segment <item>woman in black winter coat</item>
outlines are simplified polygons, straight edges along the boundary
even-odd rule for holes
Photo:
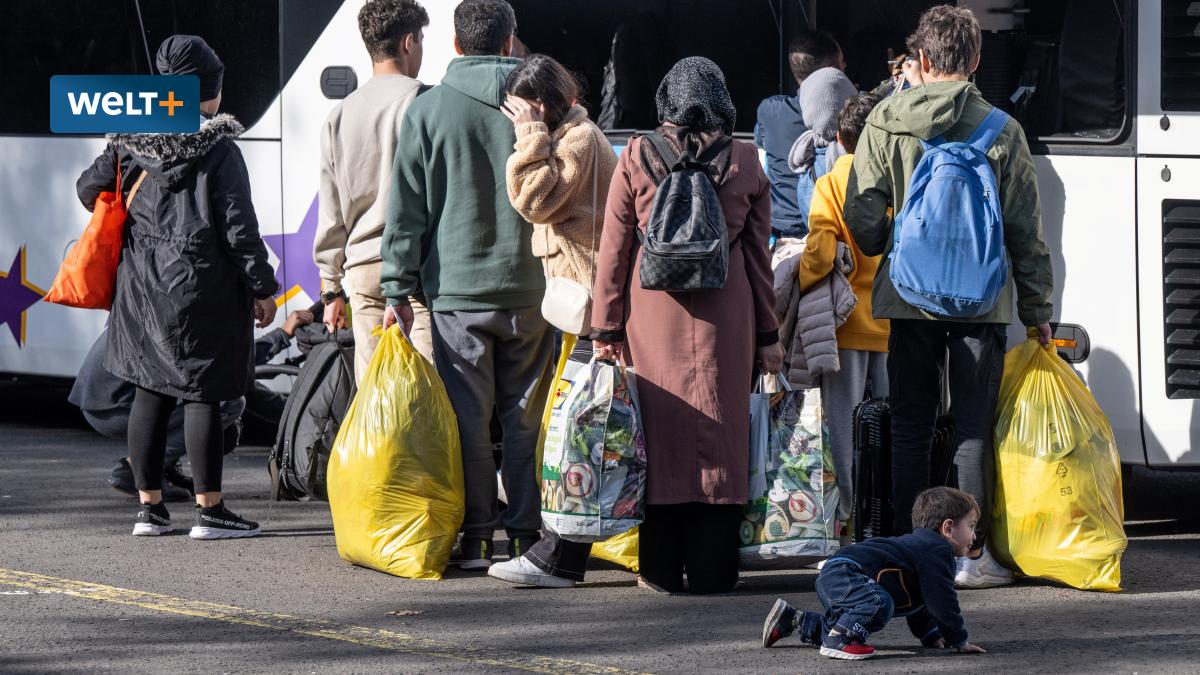
[[[174,529],[160,493],[167,423],[174,406],[183,404],[185,444],[194,476],[197,507],[193,539],[219,539],[257,535],[259,526],[228,511],[221,498],[222,446],[218,402],[240,398],[253,382],[253,319],[263,328],[273,322],[276,306],[273,296],[278,289],[253,209],[246,166],[234,140],[244,129],[232,116],[218,113],[223,65],[208,45],[199,37],[178,35],[168,38],[158,50],[157,65],[162,74],[194,74],[200,77],[202,122],[198,133],[113,135],[104,153],[81,176],[76,187],[82,203],[91,210],[100,191],[116,189],[116,162],[121,162],[122,190],[127,198],[139,176],[146,174],[130,204],[109,327],[109,347],[103,367],[137,387],[129,421],[128,442],[141,508],[133,535],[160,535]]]

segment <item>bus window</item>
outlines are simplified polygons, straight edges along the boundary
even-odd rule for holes
[[[1164,0],[1162,4],[1161,93],[1161,110],[1166,111],[1200,111],[1200,4],[1194,0]]]
[[[133,0],[42,0],[35,2],[7,3],[4,9],[5,20],[0,28],[0,63],[4,63],[4,77],[0,79],[0,134],[49,134],[49,85],[51,76],[62,74],[90,75],[149,74],[146,50],[139,35],[136,9]]]
[[[141,10],[152,55],[160,43],[172,34],[191,34],[200,36],[213,48],[225,65],[221,110],[234,115],[247,129],[257,122],[280,92],[280,0],[207,0],[200,2],[185,0],[160,0],[155,2],[141,2]]]
[[[981,62],[974,79],[984,98],[1020,120],[1030,138],[1046,143],[1121,143],[1129,124],[1126,82],[1129,42],[1126,30],[1131,4],[1128,0],[1046,0],[1015,2],[1011,12],[999,14],[986,8],[995,2],[964,0],[957,4],[976,10],[984,29]],[[870,89],[887,76],[886,57],[888,48],[901,52],[925,8],[942,3],[919,0],[864,0],[852,4],[831,0],[817,1],[816,25],[834,34],[846,51],[847,73],[861,88]]]
[[[580,75],[586,90],[584,104],[603,129],[652,129],[659,126],[654,95],[663,76],[676,61],[686,56],[706,56],[721,66],[738,113],[735,132],[752,133],[758,103],[769,95],[794,92],[795,84],[787,70],[784,51],[788,40],[804,26],[802,4],[780,0],[741,1],[715,0],[593,0],[549,3],[532,0],[510,0],[517,17],[517,35],[531,52],[549,54]]]

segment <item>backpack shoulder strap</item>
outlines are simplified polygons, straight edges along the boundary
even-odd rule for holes
[[[668,171],[673,171],[675,167],[681,164],[684,158],[672,148],[668,142],[659,133],[651,133],[641,137],[650,143],[662,159],[667,167]]]
[[[918,139],[923,151],[927,152],[946,143],[948,141],[942,136],[940,135],[929,139]]]
[[[706,165],[712,161],[727,147],[731,144],[733,140],[731,136],[723,136],[703,151],[696,160],[697,164]]]
[[[990,149],[997,138],[1003,131],[1009,119],[1008,115],[998,108],[994,107],[966,142],[980,152],[985,153]]]

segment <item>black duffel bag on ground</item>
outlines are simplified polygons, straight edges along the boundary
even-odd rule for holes
[[[286,404],[268,465],[272,481],[272,499],[277,500],[327,500],[326,485],[326,469],[334,441],[355,394],[353,335],[349,330],[339,331],[336,338],[314,343],[301,366],[262,366],[259,370],[275,368],[282,374],[298,374]]]

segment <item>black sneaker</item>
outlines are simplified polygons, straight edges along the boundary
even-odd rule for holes
[[[463,538],[462,545],[460,568],[464,570],[486,570],[492,565],[493,549],[493,544],[492,540],[470,539]]]
[[[109,485],[119,492],[134,498],[138,498],[139,494],[134,480],[132,468],[127,458],[120,458],[110,473],[108,481]],[[177,475],[187,479],[187,487],[173,480],[169,472],[173,468],[178,470],[178,462],[174,465],[164,470],[164,480],[162,486],[162,497],[165,502],[186,502],[191,501],[193,495],[189,488],[191,481],[180,469]]]
[[[158,504],[142,504],[136,522],[132,532],[133,536],[158,536],[173,532],[173,527],[169,513],[162,502]]]
[[[210,540],[249,537],[257,536],[260,532],[259,524],[253,521],[249,521],[228,510],[223,501],[215,506],[209,507],[196,506],[196,525],[190,530],[190,538],[200,540]]]
[[[168,485],[185,490],[189,496],[194,496],[195,492],[193,479],[183,472],[179,460],[164,468],[163,476],[164,480],[164,489]]]
[[[535,544],[539,541],[540,536],[520,536],[510,537],[507,546],[507,552],[510,560],[514,560],[524,555]]]

